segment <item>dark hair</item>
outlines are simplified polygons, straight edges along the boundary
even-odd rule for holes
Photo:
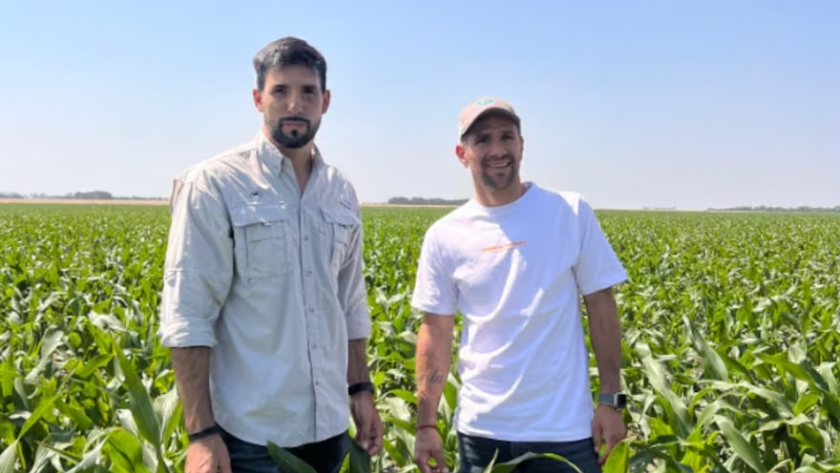
[[[319,76],[322,93],[326,88],[326,61],[320,52],[303,40],[293,37],[286,37],[277,40],[265,46],[254,56],[253,63],[257,77],[257,86],[259,90],[263,89],[265,82],[265,74],[271,69],[294,65],[301,65],[308,68]]]

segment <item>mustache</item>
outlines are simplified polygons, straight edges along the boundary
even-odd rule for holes
[[[278,119],[278,124],[281,125],[285,123],[301,123],[310,126],[311,124],[309,120],[305,118],[299,117],[284,117],[286,118],[282,118]]]
[[[309,120],[301,117],[286,117],[278,120],[277,128],[280,133],[282,133],[283,125],[290,123],[301,124],[305,125],[306,132],[302,132],[307,133],[311,130],[312,126]],[[296,129],[290,130],[290,135],[296,139],[297,139],[302,133]]]

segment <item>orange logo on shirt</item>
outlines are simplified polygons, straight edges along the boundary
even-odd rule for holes
[[[527,241],[522,240],[499,245],[490,246],[482,249],[482,252],[498,252],[505,251],[509,250],[518,246],[524,245]]]

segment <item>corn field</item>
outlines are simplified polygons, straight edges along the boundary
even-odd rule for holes
[[[623,384],[631,399],[625,415],[629,438],[615,449],[604,472],[840,472],[840,217],[831,215],[599,212],[602,226],[630,275],[630,281],[616,290],[623,326]],[[0,206],[0,392],[0,472],[183,472],[186,437],[168,354],[155,336],[169,217],[166,207],[41,205]],[[446,209],[364,209],[366,274],[374,330],[368,346],[378,405],[386,427],[383,454],[367,459],[354,450],[344,465],[347,471],[414,472],[414,338],[421,317],[408,306],[424,229]],[[451,472],[456,466],[456,437],[451,425],[459,382],[453,368],[440,405],[439,423]],[[593,391],[598,389],[594,356],[590,357]],[[510,471],[510,465],[497,465],[493,471]]]

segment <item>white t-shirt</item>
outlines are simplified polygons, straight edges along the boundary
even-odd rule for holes
[[[524,196],[505,206],[484,207],[472,200],[432,224],[424,237],[412,302],[416,309],[434,314],[454,315],[458,309],[464,318],[457,369],[462,381],[455,418],[456,428],[463,433],[513,441],[572,441],[590,437],[593,405],[588,369],[588,353],[584,338],[580,297],[627,280],[625,270],[605,237],[589,204],[576,192],[555,193],[526,182],[529,187]]]

